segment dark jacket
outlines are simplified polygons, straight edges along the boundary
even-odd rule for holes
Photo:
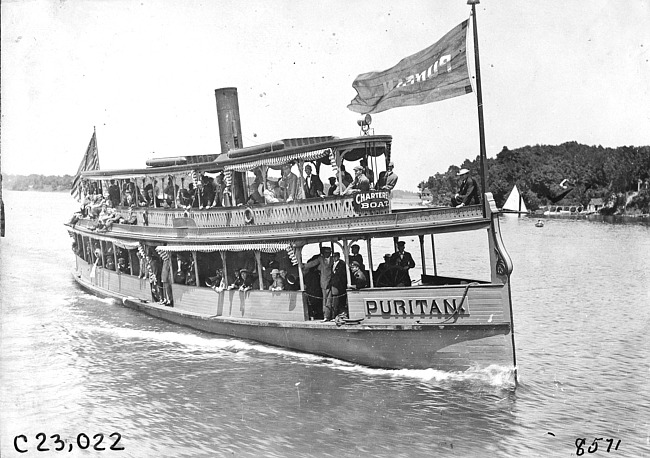
[[[347,267],[345,263],[340,259],[335,268],[334,266],[332,269],[332,282],[331,280],[332,287],[337,289],[339,293],[345,291],[347,287],[347,275],[346,271]]]
[[[479,188],[477,183],[475,179],[469,176],[464,180],[462,182],[458,194],[458,201],[465,205],[480,204],[479,192]]]
[[[308,186],[307,181],[307,177],[304,178],[304,188],[305,198],[313,198],[318,197],[323,194],[324,185],[318,175],[312,174],[310,175],[311,185],[312,186]]]

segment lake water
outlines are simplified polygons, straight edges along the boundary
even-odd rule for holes
[[[4,192],[8,233],[0,242],[0,291],[2,319],[0,451],[2,456],[49,456],[62,447],[67,456],[174,457],[246,456],[404,457],[427,456],[587,456],[599,437],[597,455],[650,457],[650,226],[567,220],[547,220],[544,228],[535,228],[533,219],[510,217],[502,219],[503,238],[514,263],[512,286],[519,382],[515,388],[500,371],[465,374],[444,373],[432,370],[378,370],[244,341],[204,334],[141,315],[112,300],[95,298],[78,288],[69,273],[73,263],[70,239],[62,224],[77,207],[68,194]],[[454,252],[468,248],[453,237],[436,238],[440,269],[452,268]],[[39,443],[50,452],[36,451]],[[124,450],[108,450],[115,443]]]

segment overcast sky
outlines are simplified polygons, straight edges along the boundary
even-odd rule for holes
[[[1,1],[2,26],[2,172],[8,174],[74,174],[96,125],[101,167],[107,169],[144,166],[147,158],[220,152],[214,88],[238,87],[244,147],[284,138],[318,135],[353,136],[360,132],[355,120],[361,116],[345,108],[356,94],[351,85],[357,74],[390,68],[402,58],[428,47],[470,15],[465,0],[281,1],[95,0]],[[483,0],[478,7],[479,42],[488,157],[494,157],[504,145],[514,148],[532,144],[557,144],[569,141],[602,146],[650,145],[650,0],[531,1],[521,0]],[[415,190],[417,183],[479,154],[476,96],[471,94],[436,103],[393,109],[372,116],[375,134],[393,134],[393,155],[400,189]]]

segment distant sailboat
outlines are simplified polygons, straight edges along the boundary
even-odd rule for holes
[[[514,185],[512,190],[501,210],[504,213],[528,213],[528,210],[520,194],[516,185]]]

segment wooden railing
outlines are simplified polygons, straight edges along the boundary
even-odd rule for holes
[[[258,205],[248,207],[242,206],[227,208],[196,209],[192,208],[188,210],[178,209],[146,208],[139,208],[133,209],[133,213],[137,215],[138,225],[142,225],[145,219],[150,227],[174,227],[174,220],[183,221],[179,218],[189,218],[193,220],[197,227],[212,228],[245,226],[253,224],[258,225],[268,225],[328,220],[361,216],[353,207],[352,197],[343,198],[329,198],[297,201],[290,203],[285,203]],[[385,214],[390,213],[390,208],[375,211],[374,214]]]

